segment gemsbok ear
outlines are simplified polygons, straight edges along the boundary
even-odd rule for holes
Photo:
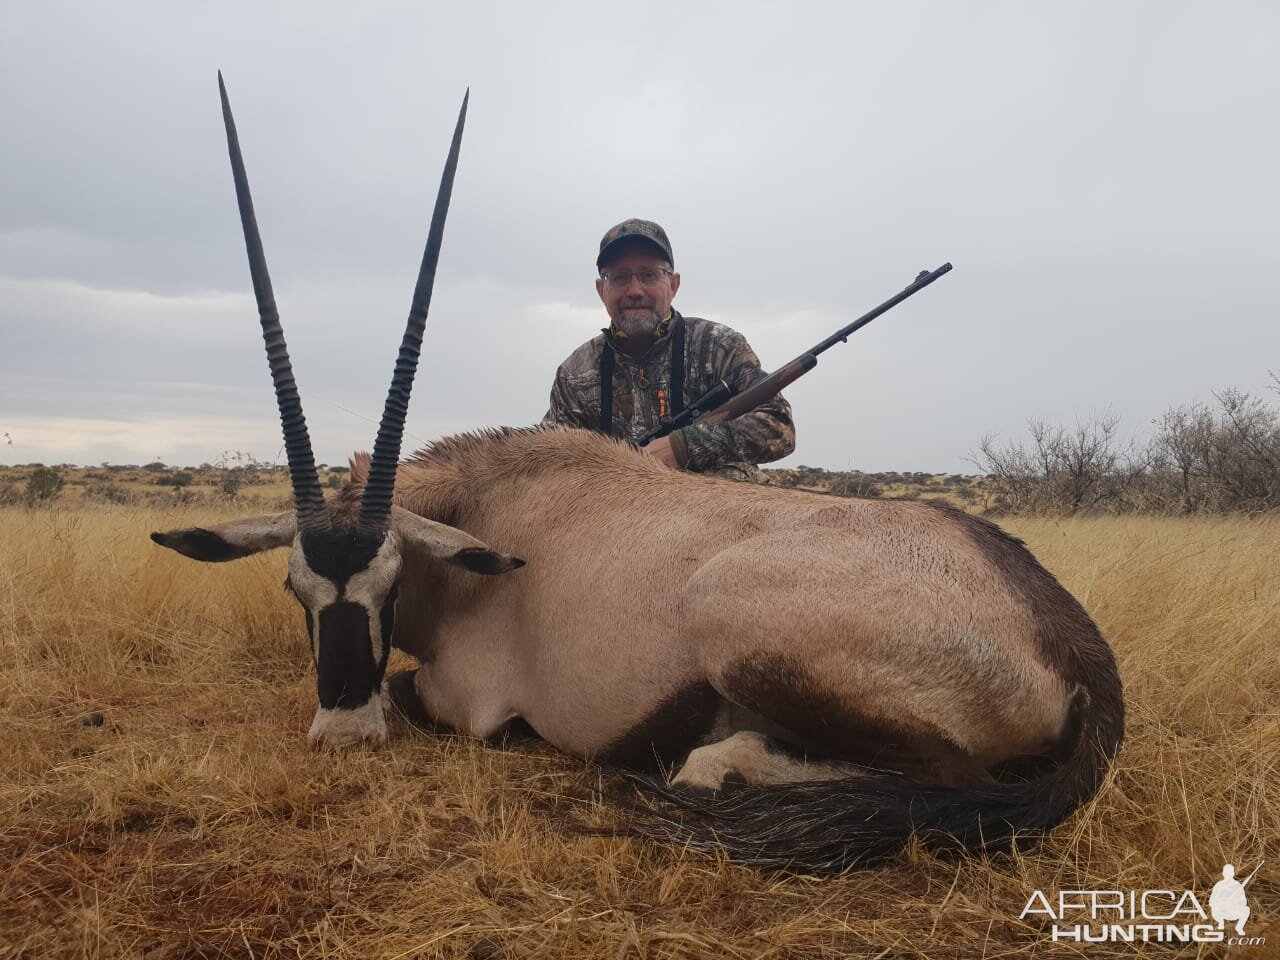
[[[188,557],[205,562],[223,562],[241,558],[264,551],[291,545],[296,533],[296,516],[294,510],[283,513],[240,519],[207,528],[196,527],[163,532],[153,532],[150,537],[155,543],[174,550]]]
[[[405,548],[415,549],[475,573],[490,575],[505,573],[525,565],[524,560],[491,550],[486,544],[456,528],[424,518],[402,508],[393,506],[391,512],[391,526]]]

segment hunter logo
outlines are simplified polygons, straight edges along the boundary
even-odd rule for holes
[[[1163,943],[1194,943],[1223,942],[1233,945],[1262,946],[1266,937],[1247,937],[1245,925],[1252,915],[1245,889],[1261,867],[1260,863],[1243,881],[1235,879],[1234,864],[1223,865],[1222,876],[1209,893],[1207,911],[1195,892],[1183,889],[1180,893],[1169,889],[1127,890],[1061,890],[1051,897],[1041,890],[1033,891],[1019,916],[1020,920],[1041,915],[1054,921],[1049,930],[1052,940],[1086,943],[1152,942]]]

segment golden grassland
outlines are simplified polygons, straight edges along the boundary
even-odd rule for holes
[[[233,508],[202,505],[162,509],[74,504],[0,510],[0,957],[476,957],[986,957],[1225,956],[1226,948],[1053,944],[1042,918],[1018,917],[1032,890],[1192,888],[1205,900],[1225,861],[1245,871],[1268,859],[1249,890],[1255,914],[1247,932],[1269,938],[1267,947],[1233,948],[1232,957],[1280,956],[1280,520],[1111,518],[1006,522],[1091,610],[1118,653],[1129,706],[1128,740],[1101,794],[1039,845],[985,858],[941,858],[913,849],[888,865],[830,879],[765,874],[701,855],[580,830],[619,822],[626,813],[605,798],[618,779],[531,741],[495,745],[417,731],[395,718],[387,747],[314,754],[303,745],[316,697],[300,611],[282,589],[285,551],[224,565],[200,565],[152,545],[147,532],[230,517]]]

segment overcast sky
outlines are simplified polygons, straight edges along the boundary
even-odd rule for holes
[[[822,357],[819,367],[787,391],[797,417],[798,451],[785,462],[839,469],[973,471],[965,459],[986,433],[1020,438],[1029,416],[1067,423],[1110,407],[1137,433],[1165,408],[1231,385],[1260,393],[1280,363],[1280,124],[1280,4],[1159,2],[526,4],[9,3],[0,20],[0,434],[0,462],[202,463],[230,449],[275,459],[281,442],[235,206],[215,83],[221,67],[231,95],[273,280],[318,460],[335,464],[373,443],[456,110],[469,85],[471,106],[405,449],[455,431],[539,420],[557,363],[608,321],[591,285],[599,235],[624,217],[654,218],[668,229],[683,282],[676,307],[740,328],[772,370],[904,286],[920,271],[951,260],[955,271]]]

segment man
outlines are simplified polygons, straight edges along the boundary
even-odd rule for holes
[[[599,246],[597,290],[612,325],[573,352],[559,367],[552,387],[549,410],[541,422],[589,428],[630,440],[657,425],[661,417],[676,414],[723,380],[737,394],[765,375],[753,350],[742,335],[724,325],[678,313],[671,305],[681,283],[666,233],[657,223],[631,218],[607,231]],[[709,425],[684,427],[642,448],[669,466],[739,479],[764,480],[756,464],[782,458],[794,450],[794,431],[789,404],[780,395],[735,420]]]

